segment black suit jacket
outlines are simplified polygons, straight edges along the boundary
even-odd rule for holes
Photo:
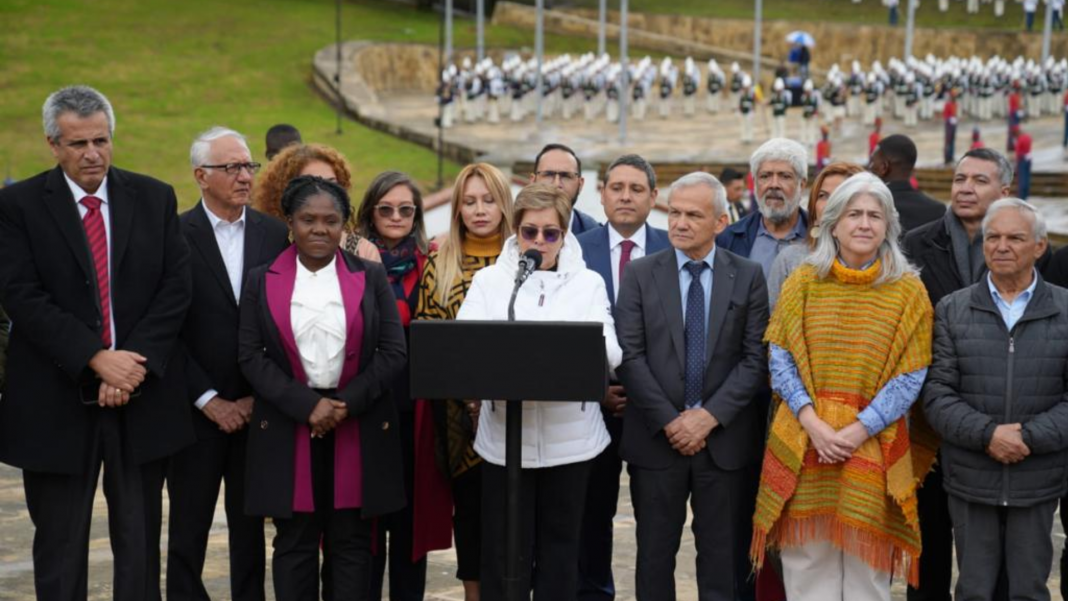
[[[625,355],[617,373],[628,393],[620,453],[625,461],[646,469],[667,469],[681,455],[671,447],[662,429],[684,411],[685,341],[676,251],[671,248],[629,263],[615,309],[617,334]],[[715,253],[709,322],[708,358],[703,391],[703,405],[720,423],[707,438],[707,449],[716,465],[725,470],[737,469],[760,462],[763,445],[758,395],[766,385],[768,374],[766,349],[762,339],[768,323],[768,292],[760,265],[720,248]]]
[[[577,209],[573,209],[573,217],[570,225],[572,233],[577,236],[582,233],[596,229],[601,226],[594,218],[582,212]]]
[[[305,423],[321,395],[295,379],[267,301],[266,276],[272,265],[264,265],[251,271],[242,295],[239,340],[239,360],[242,371],[255,390],[255,401],[247,451],[245,508],[248,514],[286,518],[292,515],[294,480],[294,437],[297,423]],[[342,252],[349,272],[367,271],[366,286],[361,306],[364,327],[358,373],[337,395],[347,403],[350,416],[359,420],[363,483],[363,517],[372,517],[396,511],[405,505],[404,479],[396,408],[392,400],[390,386],[407,359],[405,341],[395,299],[382,266]]]
[[[887,183],[898,211],[903,233],[914,229],[918,227],[941,219],[947,211],[947,205],[931,198],[922,192],[913,188],[909,181],[892,181]]]
[[[125,408],[105,409],[82,403],[83,388],[91,399],[99,385],[88,367],[89,360],[102,348],[102,318],[95,275],[81,218],[60,167],[0,190],[0,291],[3,305],[12,321],[6,391],[0,404],[0,461],[32,471],[80,474],[96,415],[102,411],[121,411],[125,444],[137,464],[168,456],[194,439],[184,382],[184,355],[177,340],[192,295],[187,248],[180,231],[176,197],[171,186],[145,176],[113,168],[108,172],[111,265],[110,276],[116,349],[138,352],[147,358],[148,375],[138,394]]]
[[[193,299],[181,334],[187,351],[186,364],[187,389],[189,401],[192,405],[206,390],[215,389],[221,398],[232,401],[252,394],[252,388],[242,374],[237,361],[239,309],[211,223],[202,202],[180,216],[183,234],[190,248],[190,260],[193,282]],[[245,218],[244,260],[241,281],[245,282],[250,269],[272,262],[288,245],[288,229],[282,222],[248,207]],[[193,405],[193,421],[198,439],[222,436],[224,432]]]

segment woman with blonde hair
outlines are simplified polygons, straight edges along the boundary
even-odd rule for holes
[[[502,250],[504,242],[512,233],[513,201],[508,179],[496,168],[484,162],[466,166],[456,178],[451,201],[451,225],[448,233],[437,250],[431,251],[422,275],[416,319],[455,319],[464,300],[476,272],[495,263]],[[460,399],[434,405],[440,467],[451,480],[454,507],[453,524],[457,558],[457,578],[463,581],[466,601],[478,601],[481,553],[481,459],[473,448],[475,420]]]
[[[290,181],[301,175],[313,175],[338,184],[347,192],[351,192],[352,174],[348,161],[340,152],[329,146],[318,144],[295,144],[287,147],[274,156],[264,169],[253,190],[253,203],[255,208],[281,221],[285,221],[281,203],[283,193]],[[364,259],[380,262],[380,255],[375,245],[356,233],[355,215],[346,225],[342,243],[343,249]]]

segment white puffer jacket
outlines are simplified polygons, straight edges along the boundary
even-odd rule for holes
[[[582,321],[603,323],[608,363],[613,370],[621,363],[622,352],[617,340],[605,285],[600,275],[586,268],[577,239],[568,232],[558,258],[556,271],[538,271],[532,274],[520,290],[515,305],[516,319],[524,321]],[[599,408],[599,398],[586,403],[570,402],[528,402],[523,404],[522,468],[542,468],[570,464],[592,459],[608,446],[610,439]],[[477,272],[457,317],[461,320],[507,320],[507,310],[518,266],[519,252],[517,239],[513,236],[506,241],[498,262]],[[479,455],[492,464],[504,465],[507,402],[483,400],[474,448]]]

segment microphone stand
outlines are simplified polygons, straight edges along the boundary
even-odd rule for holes
[[[520,522],[521,510],[520,506],[521,478],[522,400],[507,400],[506,431],[506,454],[505,458],[506,476],[506,560],[504,580],[505,598],[510,601],[518,601],[528,595],[527,591],[520,591]],[[515,322],[515,305],[519,291],[531,272],[526,269],[517,276],[508,307],[508,322]]]

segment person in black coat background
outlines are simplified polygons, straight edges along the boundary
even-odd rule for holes
[[[168,601],[209,600],[202,578],[207,544],[221,484],[225,478],[225,507],[229,539],[230,597],[236,601],[262,601],[265,597],[265,548],[262,518],[244,514],[246,426],[252,414],[252,389],[240,371],[237,360],[239,309],[242,282],[250,269],[271,261],[289,245],[286,225],[247,206],[250,202],[253,178],[258,166],[252,159],[245,138],[235,131],[216,126],[197,137],[189,151],[194,175],[202,194],[202,202],[179,217],[189,247],[193,279],[193,298],[181,336],[187,351],[186,370],[188,400],[195,407],[193,420],[198,441],[170,458],[167,479],[170,508],[166,584]]]
[[[389,387],[405,363],[406,350],[396,302],[382,265],[362,260],[339,249],[343,229],[352,211],[348,196],[339,185],[314,176],[295,177],[283,194],[282,205],[295,243],[272,263],[251,271],[242,296],[238,361],[255,394],[247,452],[246,510],[248,514],[273,517],[277,529],[272,566],[276,599],[314,601],[319,598],[319,543],[325,557],[322,574],[323,598],[359,601],[371,598],[371,518],[399,510],[405,502],[397,415]]]
[[[115,117],[109,101],[93,88],[78,86],[60,89],[45,100],[44,129],[58,167],[0,190],[0,295],[12,322],[6,385],[0,407],[0,461],[22,469],[27,507],[35,527],[33,553],[36,597],[44,601],[85,599],[87,592],[87,559],[94,498],[102,466],[112,550],[115,556],[114,599],[136,601],[160,599],[159,562],[164,466],[166,458],[194,440],[190,409],[185,396],[183,358],[178,339],[191,297],[188,249],[181,235],[174,189],[163,182],[110,166]]]
[[[917,149],[913,141],[905,135],[895,134],[880,140],[870,159],[869,170],[885,182],[890,190],[900,217],[903,232],[907,232],[920,226],[937,220],[945,215],[947,208],[945,204],[933,199],[913,187],[911,180],[917,157]]]

